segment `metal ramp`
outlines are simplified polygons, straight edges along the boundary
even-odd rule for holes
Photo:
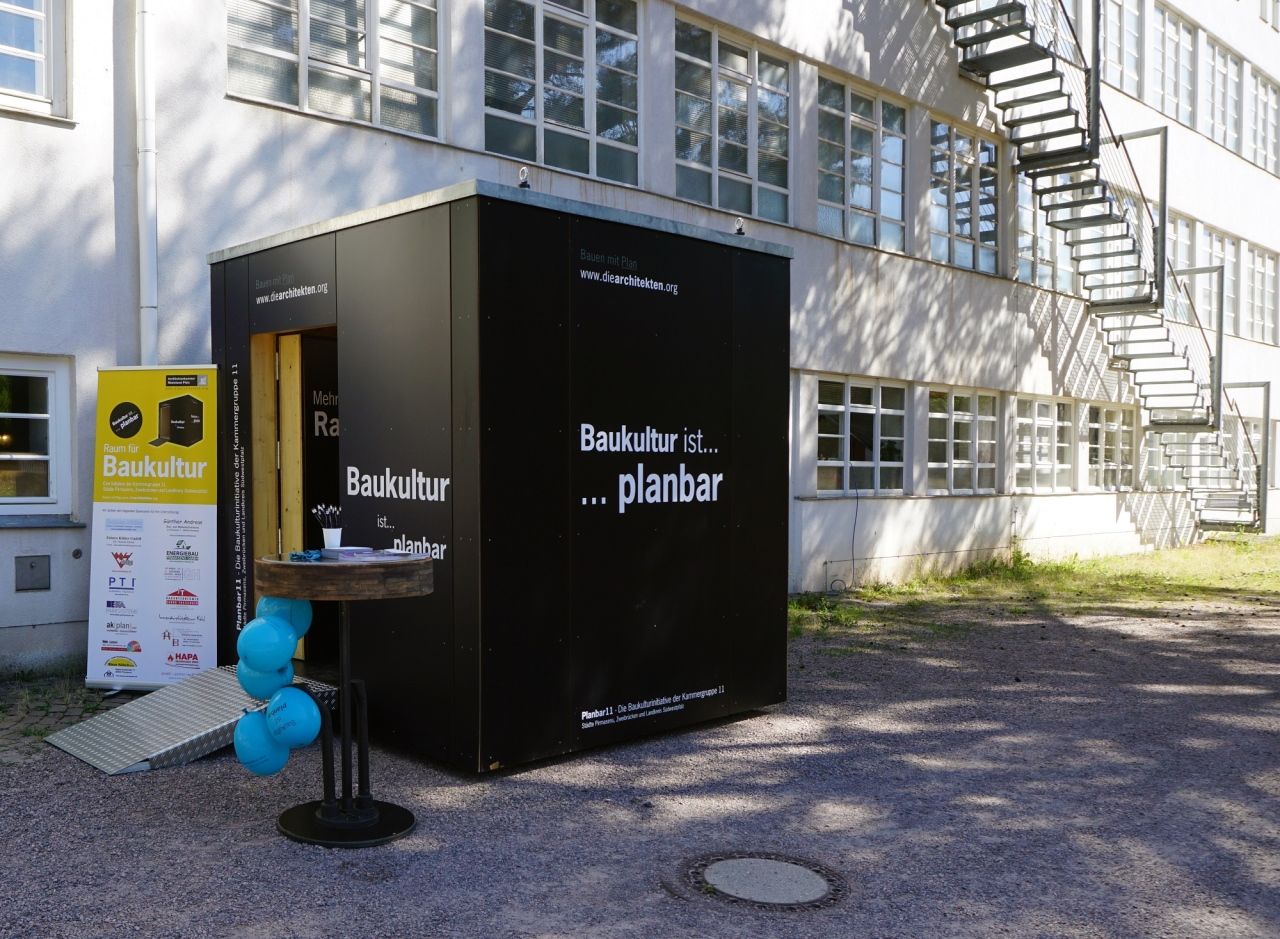
[[[233,665],[207,670],[48,736],[45,741],[110,775],[181,765],[231,744],[237,719],[246,711],[265,710],[266,702],[248,696],[239,685]],[[307,679],[295,678],[294,686],[302,686],[332,708],[336,695],[335,687]]]

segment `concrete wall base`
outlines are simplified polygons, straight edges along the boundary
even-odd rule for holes
[[[82,674],[86,656],[87,621],[70,622],[8,627],[0,630],[0,677],[21,673],[47,674],[77,670]]]

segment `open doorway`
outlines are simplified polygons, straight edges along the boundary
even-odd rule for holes
[[[332,326],[292,333],[262,333],[251,336],[253,407],[253,540],[255,557],[293,552],[322,546],[321,527],[310,511],[318,504],[340,504],[339,436],[340,430],[336,331]],[[294,653],[296,672],[325,681],[337,675],[336,607],[327,603],[313,605],[313,625]]]

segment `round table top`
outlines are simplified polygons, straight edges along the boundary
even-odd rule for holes
[[[296,562],[282,559],[279,555],[258,558],[254,564],[255,587],[260,595],[316,600],[351,601],[406,598],[427,595],[433,592],[433,562],[429,557],[413,556],[365,561],[338,561]]]

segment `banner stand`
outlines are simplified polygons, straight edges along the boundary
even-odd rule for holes
[[[129,367],[100,369],[97,404],[91,570],[86,677],[86,687],[151,691],[216,665],[217,584],[216,579],[217,517],[217,368],[209,366]]]

